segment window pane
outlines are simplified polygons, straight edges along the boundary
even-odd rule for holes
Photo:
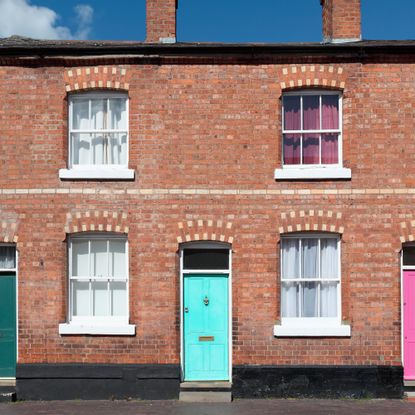
[[[76,165],[81,165],[90,164],[91,139],[91,134],[72,133],[71,135],[73,144],[72,147],[72,163]]]
[[[297,134],[284,134],[284,141],[283,152],[284,164],[290,165],[293,164],[301,164],[301,155],[300,153],[301,149],[300,145],[301,139],[301,135]]]
[[[108,135],[109,142],[110,148],[110,158],[109,162],[112,164],[127,164],[127,135],[122,133],[113,133]]]
[[[74,240],[72,243],[72,276],[77,277],[89,277],[89,272],[88,249],[88,241],[79,241]]]
[[[299,317],[299,308],[298,299],[299,285],[296,283],[288,283],[284,282],[282,285],[281,306],[282,313],[282,317]]]
[[[119,130],[127,130],[127,123],[126,98],[112,98],[109,100],[110,106],[110,121],[109,128]]]
[[[72,103],[72,128],[75,129],[86,130],[90,129],[89,116],[89,99],[74,99]]]
[[[319,164],[319,134],[305,134],[303,137],[303,164]]]
[[[225,249],[185,249],[183,255],[184,269],[229,269],[229,250]]]
[[[301,130],[300,103],[300,96],[283,96],[284,116],[284,130]]]
[[[411,266],[415,266],[415,246],[413,247],[404,247],[403,250],[403,265]]]
[[[16,251],[15,246],[0,246],[0,269],[12,269],[16,268]]]
[[[338,134],[322,134],[322,139],[321,143],[322,147],[321,162],[323,164],[338,164]]]
[[[92,282],[93,310],[93,316],[105,316],[109,315],[108,302],[108,295],[107,282]]]
[[[92,150],[92,164],[96,164],[98,165],[103,164],[107,164],[108,162],[107,157],[106,146],[106,142],[105,138],[103,134],[92,134],[91,144]]]
[[[306,283],[302,283],[302,317],[318,317],[318,307],[317,282],[308,282]]]
[[[321,317],[337,317],[337,283],[321,283],[321,291],[320,298],[321,306],[320,313]]]
[[[89,282],[84,282],[72,281],[73,304],[72,302],[73,314],[75,316],[86,316],[90,315],[89,303],[90,299]]]
[[[107,245],[107,241],[100,241],[96,240],[91,242],[91,268],[92,276],[98,277],[102,277],[107,278],[108,276],[108,264]]]
[[[338,260],[337,247],[338,243],[337,239],[331,238],[326,239],[321,239],[321,277],[324,279],[335,279],[339,277],[338,268]]]
[[[318,269],[318,239],[311,239],[305,238],[307,239],[302,239],[302,278],[319,278]]]
[[[112,304],[111,315],[114,316],[127,316],[127,282],[111,282],[110,284],[111,306]]]
[[[110,276],[118,278],[127,278],[126,265],[126,255],[125,257],[126,249],[126,245],[125,241],[113,240],[109,242],[110,264]]]
[[[98,130],[104,129],[108,129],[107,116],[107,99],[91,99],[91,129]]]
[[[319,100],[319,96],[303,96],[303,130],[320,130],[320,123]]]
[[[322,129],[339,129],[339,97],[336,95],[322,95]]]
[[[299,265],[299,240],[297,239],[286,238],[281,240],[282,250],[282,277],[285,279],[300,278]]]

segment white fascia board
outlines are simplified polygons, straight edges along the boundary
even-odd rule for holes
[[[64,323],[59,325],[59,334],[62,335],[85,334],[90,335],[135,335],[135,325],[131,324],[127,324],[123,325],[122,324],[104,325],[82,324],[76,324]]]
[[[310,167],[304,168],[298,167],[300,168],[285,168],[275,169],[274,176],[275,180],[305,180],[328,179],[351,179],[351,169],[342,167]]]
[[[59,169],[59,178],[63,180],[82,180],[80,179],[89,180],[99,179],[110,180],[133,180],[135,176],[135,171],[132,169],[117,168],[107,167],[109,168],[85,169],[80,168],[72,169]]]

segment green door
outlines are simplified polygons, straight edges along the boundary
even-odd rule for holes
[[[0,274],[0,377],[15,377],[16,373],[16,354],[17,350],[16,345],[16,278],[14,274]]]
[[[229,365],[228,346],[228,274],[184,274],[184,380],[188,381],[209,380],[229,380],[228,365]]]

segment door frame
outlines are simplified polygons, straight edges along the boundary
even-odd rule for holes
[[[16,305],[16,311],[15,309],[16,315],[16,363],[18,362],[19,354],[19,332],[18,328],[19,320],[19,308],[18,303],[19,299],[19,295],[18,286],[19,288],[18,279],[18,274],[19,254],[17,249],[17,245],[14,243],[1,243],[0,246],[14,246],[15,250],[16,265],[14,269],[0,269],[0,272],[5,273],[10,272],[15,274],[15,285],[16,299],[15,297]],[[0,377],[0,380],[15,380],[17,377]]]
[[[184,382],[184,370],[185,366],[184,355],[184,279],[184,274],[228,274],[228,370],[229,382],[232,382],[232,247],[229,243],[210,241],[195,241],[181,244],[179,248],[180,268],[180,361],[181,381]],[[209,270],[205,269],[201,270],[183,270],[183,251],[187,249],[227,249],[229,252],[229,268],[225,270]]]

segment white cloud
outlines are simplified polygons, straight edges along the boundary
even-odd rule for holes
[[[68,27],[58,25],[59,15],[53,10],[46,7],[42,7],[31,4],[29,0],[0,0],[0,37],[8,37],[13,35],[17,35],[40,39],[86,39],[90,33],[93,15],[93,10],[91,6],[87,5],[76,5],[75,10],[78,20],[78,26],[74,35]]]
[[[74,7],[79,20],[78,23],[78,28],[76,32],[76,38],[81,39],[87,39],[90,32],[93,18],[93,8],[88,5],[80,4]]]

